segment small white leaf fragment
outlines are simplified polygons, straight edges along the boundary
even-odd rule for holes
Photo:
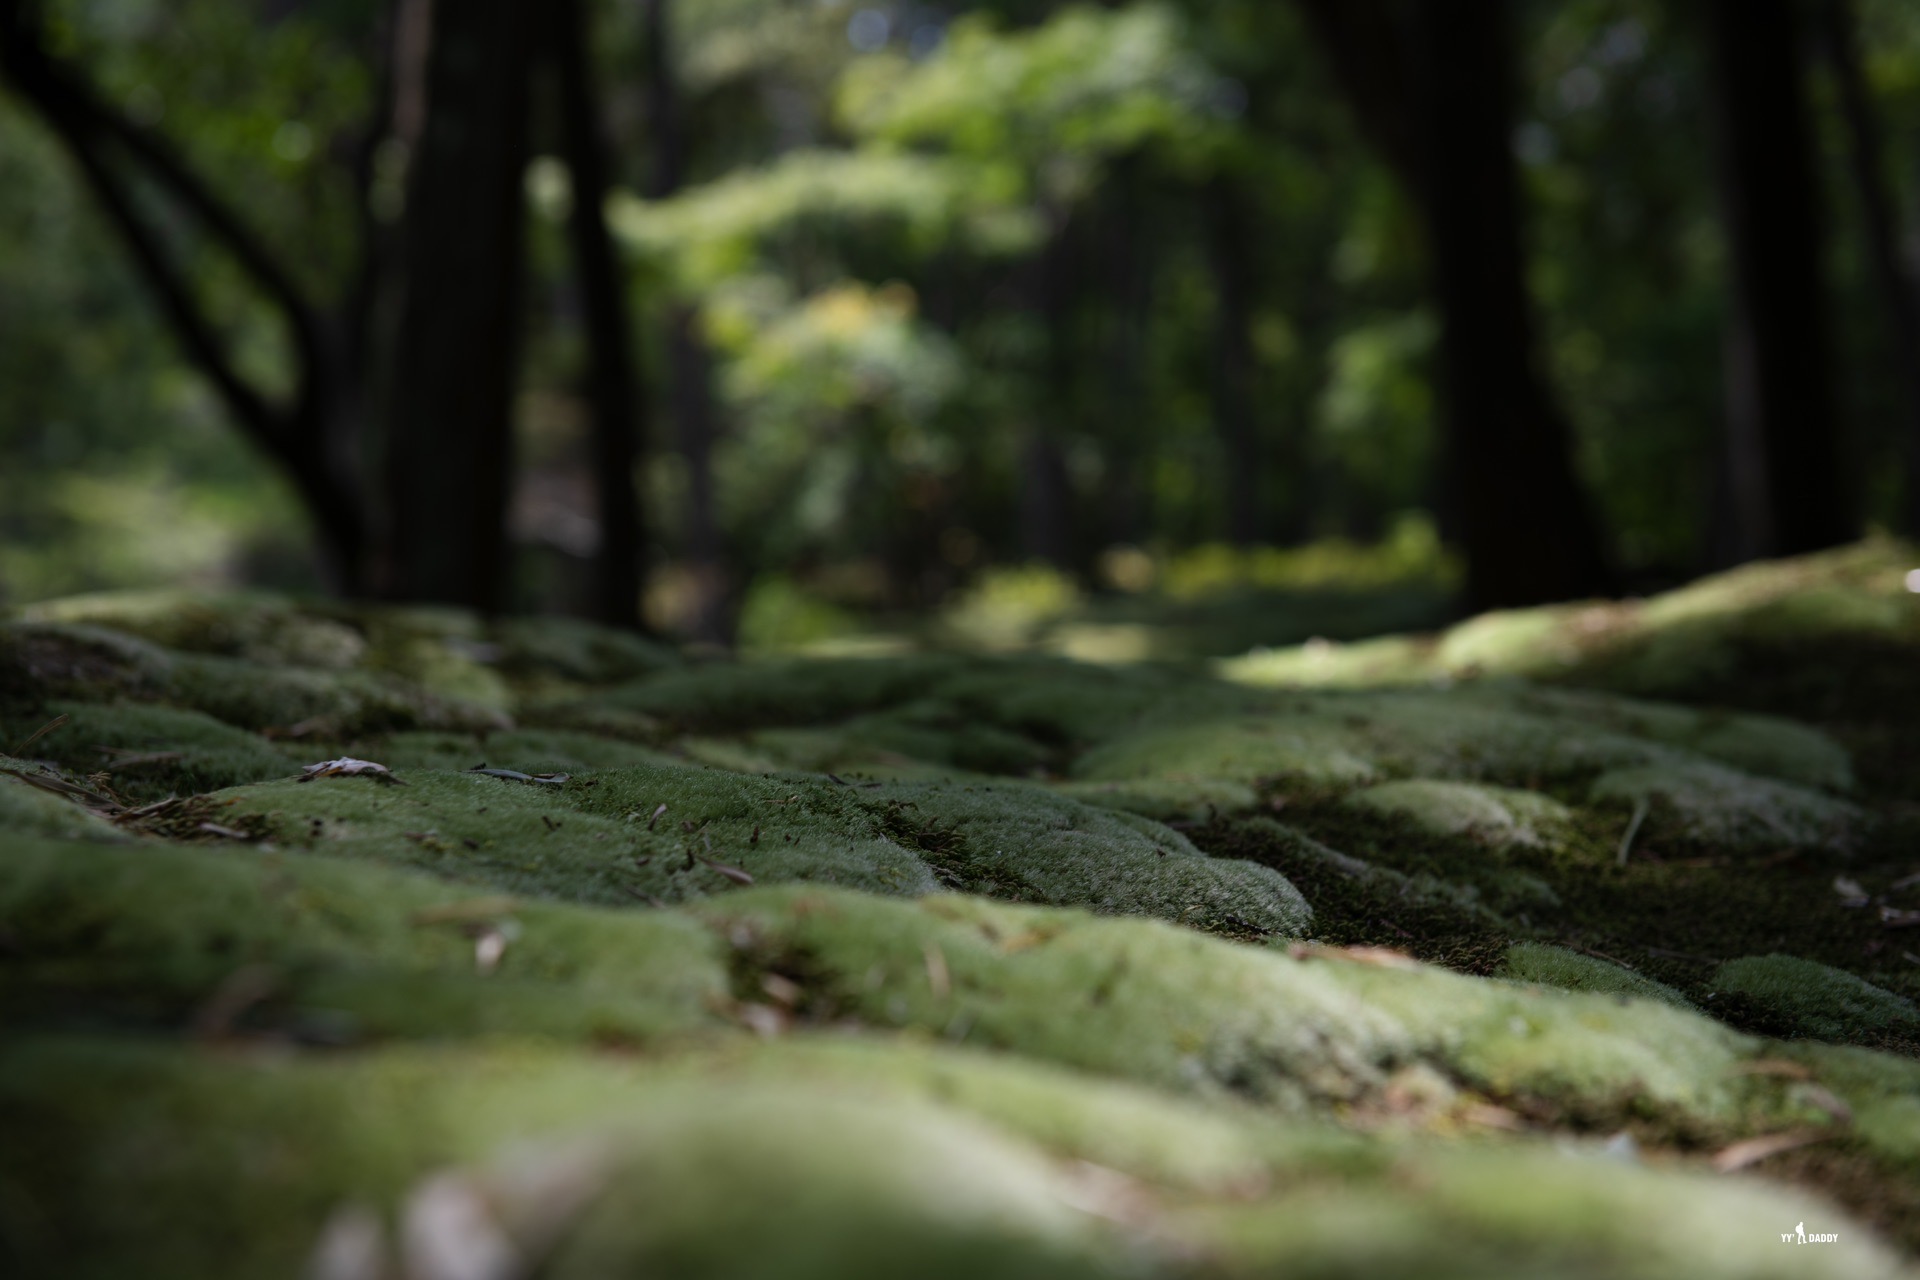
[[[321,778],[339,776],[367,776],[388,784],[405,785],[387,766],[374,762],[346,757],[306,765],[297,781],[306,782]]]
[[[475,937],[475,959],[477,971],[483,974],[491,973],[498,965],[509,942],[507,933],[498,928],[486,928]]]
[[[412,1280],[513,1280],[525,1272],[522,1258],[489,1209],[481,1190],[459,1175],[445,1174],[431,1178],[414,1190],[405,1205],[401,1235],[406,1275]]]
[[[1857,908],[1868,905],[1869,895],[1862,885],[1857,881],[1845,876],[1837,876],[1832,883],[1833,890],[1840,897],[1842,907]]]
[[[310,1256],[306,1273],[308,1280],[379,1280],[388,1274],[385,1230],[378,1215],[366,1205],[347,1204],[339,1206],[329,1216]]]

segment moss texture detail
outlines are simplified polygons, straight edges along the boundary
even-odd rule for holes
[[[1752,567],[1650,601],[1490,615],[1440,636],[1248,656],[1223,672],[974,655],[704,663],[578,622],[480,620],[456,612],[166,594],[52,601],[0,626],[0,1178],[0,1270],[78,1276],[438,1274],[461,1248],[503,1276],[1168,1275],[1908,1276],[1920,1244],[1920,866],[1920,738],[1902,718],[1920,641],[1903,544],[1878,542],[1803,561]],[[309,765],[343,756],[391,770],[296,780]],[[1780,1242],[1799,1223],[1840,1240],[1813,1250]]]

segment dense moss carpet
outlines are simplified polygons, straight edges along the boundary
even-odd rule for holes
[[[1100,1276],[1866,1276],[1920,1274],[1920,599],[1905,586],[1920,550],[1883,540],[1804,560],[1750,567],[1650,600],[1486,615],[1439,635],[1257,652],[1202,668],[966,654],[707,663],[587,624],[245,597],[122,594],[45,603],[0,625],[0,1274],[76,1277]]]

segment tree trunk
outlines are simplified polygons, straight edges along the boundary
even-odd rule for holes
[[[1831,366],[1828,308],[1820,264],[1823,236],[1804,76],[1799,54],[1800,27],[1793,0],[1711,0],[1709,12],[1715,79],[1719,175],[1731,260],[1727,355],[1729,462],[1735,549],[1741,556],[1797,554],[1845,542],[1855,533],[1844,495]]]
[[[604,146],[590,66],[587,15],[582,0],[551,0],[547,11],[564,154],[571,178],[573,199],[569,226],[575,269],[581,292],[590,366],[588,386],[593,413],[592,440],[600,536],[594,567],[594,614],[604,624],[631,629],[641,629],[643,523],[636,494],[636,473],[640,459],[640,397],[633,363],[624,274],[605,222],[604,209],[608,186]]]
[[[385,594],[398,598],[453,603],[491,612],[503,606],[509,547],[505,531],[513,449],[512,406],[518,371],[527,110],[534,20],[530,0],[445,0],[433,7],[425,124],[410,162],[392,364],[386,375],[387,476],[391,538]]]
[[[1217,177],[1207,193],[1208,243],[1216,303],[1214,410],[1227,467],[1226,488],[1229,539],[1238,546],[1250,546],[1259,540],[1258,486],[1260,467],[1254,420],[1248,247],[1244,217],[1238,194],[1227,179]]]
[[[668,318],[667,343],[672,412],[677,447],[688,470],[688,503],[683,540],[687,566],[694,580],[695,600],[690,626],[694,638],[714,643],[728,643],[732,637],[731,596],[715,502],[712,455],[718,420],[712,387],[712,358],[700,330],[698,310],[690,305],[673,308]],[[647,114],[653,142],[653,165],[647,186],[649,198],[662,199],[679,191],[684,177],[685,140],[671,45],[669,0],[643,0]]]
[[[674,307],[668,319],[668,357],[677,446],[687,468],[687,503],[684,553],[694,586],[695,598],[689,625],[693,638],[722,645],[731,639],[730,595],[717,512],[711,455],[715,437],[711,358],[708,347],[699,331],[699,312],[691,306]]]
[[[1818,10],[1823,45],[1831,65],[1848,136],[1848,159],[1853,183],[1859,199],[1875,285],[1887,312],[1896,377],[1907,403],[1900,443],[1906,464],[1902,527],[1911,536],[1920,536],[1920,288],[1900,254],[1896,200],[1885,175],[1885,140],[1861,66],[1854,12],[1847,0],[1821,0]]]
[[[1612,582],[1587,503],[1568,456],[1568,432],[1537,364],[1531,305],[1526,286],[1518,184],[1510,141],[1512,63],[1506,4],[1487,0],[1467,5],[1422,4],[1415,9],[1421,59],[1416,100],[1422,125],[1423,195],[1435,290],[1442,318],[1441,369],[1449,479],[1459,504],[1459,529],[1467,560],[1467,601],[1473,609],[1524,605],[1604,593]]]
[[[1575,474],[1569,452],[1569,431],[1538,363],[1532,306],[1526,283],[1519,184],[1511,149],[1513,60],[1507,0],[1445,5],[1431,0],[1299,0],[1363,129],[1421,207],[1429,242],[1433,287],[1442,322],[1439,387],[1444,423],[1444,503],[1467,561],[1467,604],[1474,609],[1524,605],[1608,592],[1614,584],[1586,494]]]
[[[1022,458],[1021,525],[1023,549],[1028,558],[1066,569],[1074,561],[1074,527],[1071,483],[1059,441],[1074,412],[1073,291],[1075,280],[1071,215],[1061,214],[1037,264],[1039,311],[1045,328],[1040,417],[1029,425]]]

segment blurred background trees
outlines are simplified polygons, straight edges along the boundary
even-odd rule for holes
[[[1409,0],[938,4],[819,0],[250,0],[0,0],[0,448],[0,601],[147,582],[246,583],[585,614],[711,641],[880,643],[909,614],[966,643],[1048,643],[1095,657],[1214,649],[1436,622],[1452,610],[1654,587],[1739,558],[1813,548],[1920,518],[1920,190],[1920,13],[1898,0],[1784,0],[1675,6],[1644,0],[1490,0],[1451,17]]]

